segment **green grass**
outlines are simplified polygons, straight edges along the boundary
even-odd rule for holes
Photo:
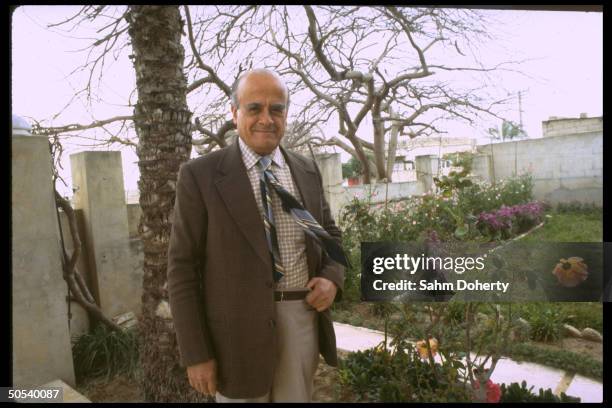
[[[603,236],[603,221],[601,209],[596,209],[589,211],[579,211],[565,212],[553,211],[546,213],[552,217],[545,217],[545,225],[519,241],[524,242],[540,242],[544,241],[553,242],[602,242]]]
[[[546,349],[535,344],[521,343],[512,346],[507,350],[507,355],[515,360],[522,360],[542,364],[596,379],[601,382],[603,375],[603,364],[587,355],[580,354],[566,350],[556,350]]]
[[[131,376],[135,375],[137,368],[139,351],[138,336],[135,329],[119,332],[113,331],[100,323],[92,332],[77,336],[73,340],[72,350],[76,381],[79,385],[88,379],[105,376],[108,381],[113,375],[120,373],[126,373]]]
[[[541,313],[544,305],[548,308],[556,310],[559,314],[563,322],[571,325],[581,330],[587,327],[593,328],[601,333],[603,330],[603,307],[602,303],[596,302],[548,302],[543,304],[528,302],[530,303],[521,303],[514,306],[513,315],[520,316],[530,322],[536,314]],[[484,312],[491,314],[488,310]]]

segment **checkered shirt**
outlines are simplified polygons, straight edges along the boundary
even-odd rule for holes
[[[285,274],[276,285],[276,289],[292,289],[305,288],[308,281],[308,269],[306,253],[305,233],[301,227],[296,223],[291,214],[283,211],[281,200],[272,187],[268,185],[268,190],[271,196],[273,217],[276,230],[281,262],[285,269]],[[238,140],[242,156],[253,191],[263,224],[264,216],[259,178],[261,169],[257,165],[260,156],[255,152],[239,137]],[[271,154],[272,162],[270,169],[277,178],[282,186],[288,191],[303,205],[301,198],[293,180],[288,166],[278,146]]]

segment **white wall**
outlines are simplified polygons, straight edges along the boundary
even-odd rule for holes
[[[547,137],[545,138],[478,146],[478,152],[489,155],[492,162],[493,172],[488,175],[479,169],[481,176],[497,180],[530,171],[534,179],[534,197],[539,200],[545,200],[554,204],[574,201],[602,205],[603,199],[603,132]]]

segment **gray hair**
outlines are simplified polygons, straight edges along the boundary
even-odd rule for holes
[[[287,97],[286,110],[288,110],[290,102],[290,96],[288,87],[277,73],[268,69],[262,68],[258,68],[256,69],[248,70],[239,75],[234,82],[231,88],[231,104],[238,109],[239,107],[238,97],[237,96],[238,88],[243,78],[248,74],[253,73],[262,74],[266,74],[271,75],[277,78],[284,86]]]

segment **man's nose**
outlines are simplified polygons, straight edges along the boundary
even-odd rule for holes
[[[259,122],[266,125],[272,124],[274,123],[270,114],[268,110],[264,108],[259,116]]]

